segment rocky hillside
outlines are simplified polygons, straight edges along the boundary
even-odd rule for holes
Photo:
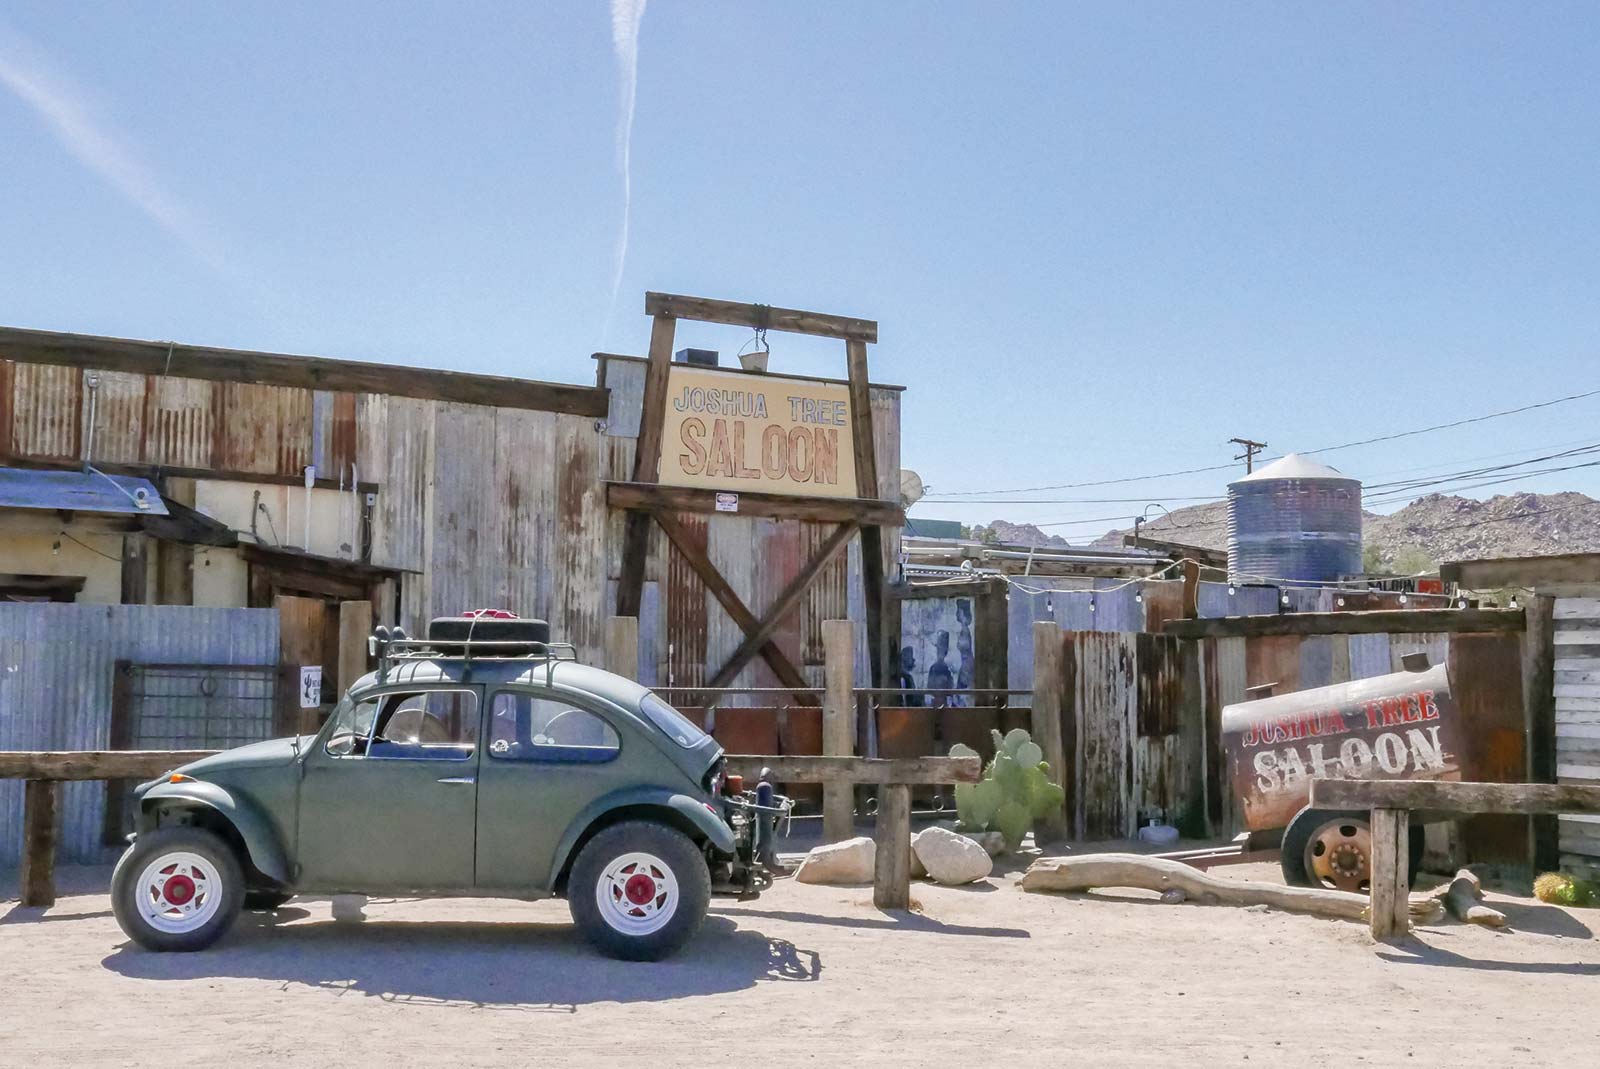
[[[1517,557],[1570,552],[1600,552],[1600,502],[1581,493],[1499,495],[1485,500],[1434,494],[1419,499],[1390,515],[1365,514],[1363,533],[1368,569],[1414,572],[1442,561],[1494,557]],[[1151,537],[1222,550],[1227,546],[1226,503],[1215,502],[1181,509],[1143,526],[1143,531]],[[1113,530],[1095,541],[1094,546],[1119,546],[1132,528]],[[1006,524],[1006,528],[1045,537],[1036,527]]]

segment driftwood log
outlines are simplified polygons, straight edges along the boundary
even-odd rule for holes
[[[1448,887],[1437,895],[1451,915],[1465,922],[1496,928],[1504,927],[1508,921],[1503,913],[1480,903],[1484,896],[1479,878],[1467,869],[1460,869]]]
[[[1033,892],[1078,892],[1101,888],[1137,888],[1160,892],[1168,902],[1167,891],[1179,891],[1190,901],[1241,906],[1263,905],[1287,912],[1360,922],[1367,921],[1368,899],[1362,894],[1324,889],[1289,887],[1259,882],[1221,879],[1177,861],[1133,854],[1101,854],[1066,858],[1045,858],[1034,862],[1021,878],[1022,890]],[[1412,923],[1427,924],[1442,918],[1445,909],[1437,899],[1426,896],[1412,896],[1409,907]]]

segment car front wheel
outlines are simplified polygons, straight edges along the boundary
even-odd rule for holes
[[[676,951],[695,933],[705,916],[711,891],[707,864],[693,842],[681,832],[663,825],[645,822],[625,822],[600,831],[582,848],[568,880],[569,904],[576,924],[589,941],[610,956],[628,960],[655,961]]]
[[[179,825],[140,835],[116,865],[112,881],[112,908],[123,932],[142,947],[155,951],[195,951],[210,945],[226,932],[239,914],[244,894],[244,879],[238,859],[217,835],[200,828]]]

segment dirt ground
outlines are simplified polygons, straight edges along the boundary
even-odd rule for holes
[[[1395,947],[1374,946],[1361,925],[1223,907],[1164,905],[1143,893],[1050,896],[1021,893],[1013,871],[966,890],[916,885],[920,913],[884,914],[871,907],[870,889],[821,888],[784,881],[757,902],[719,904],[686,952],[663,964],[627,964],[599,957],[576,935],[562,902],[373,900],[361,921],[333,921],[328,899],[296,900],[276,915],[248,914],[216,948],[190,956],[149,954],[126,942],[110,914],[104,869],[65,869],[60,877],[65,896],[48,912],[0,902],[0,1066],[173,1064],[243,1066],[282,1061],[311,1066],[546,1063],[714,1066],[733,1063],[1211,1065],[1327,1061],[1389,1065],[1593,1065],[1600,1040],[1600,911],[1569,911],[1491,893],[1490,902],[1510,915],[1512,931],[1495,932],[1447,922]],[[1229,875],[1271,879],[1268,866],[1241,866]]]

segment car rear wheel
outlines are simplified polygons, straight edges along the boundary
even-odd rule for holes
[[[571,871],[567,890],[572,917],[586,938],[607,955],[628,960],[657,960],[679,949],[701,925],[709,902],[710,878],[706,862],[690,838],[675,829],[650,822],[625,822],[602,830],[583,847]]]
[[[239,913],[245,891],[241,866],[229,847],[217,835],[200,828],[183,826],[160,829],[140,836],[118,862],[112,878],[112,909],[124,933],[139,945],[153,951],[195,951],[210,945],[227,931]]]

